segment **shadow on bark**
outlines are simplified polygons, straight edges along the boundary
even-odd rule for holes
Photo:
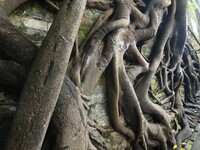
[[[137,1],[136,3],[130,0],[114,0],[112,11],[110,8],[110,3],[103,3],[105,7],[99,9],[108,10],[103,14],[105,18],[97,23],[91,31],[87,38],[87,42],[79,46],[74,42],[76,34],[73,30],[58,30],[50,31],[39,52],[37,57],[35,58],[38,48],[18,32],[7,19],[1,9],[0,34],[0,49],[1,53],[0,70],[5,73],[0,76],[0,82],[2,87],[9,88],[22,88],[31,64],[33,63],[32,68],[40,68],[35,70],[31,69],[27,80],[21,95],[17,113],[8,144],[8,148],[17,146],[12,143],[12,139],[19,139],[14,141],[21,140],[21,137],[17,137],[15,130],[22,129],[22,134],[25,130],[30,132],[36,126],[35,123],[37,119],[33,119],[30,127],[22,120],[16,127],[16,119],[21,120],[19,113],[22,109],[26,110],[28,106],[35,108],[35,110],[29,109],[28,113],[24,111],[28,119],[38,113],[42,116],[46,111],[48,115],[43,117],[37,121],[45,120],[43,125],[45,130],[34,130],[40,137],[40,142],[28,144],[34,138],[31,134],[28,142],[24,142],[31,150],[35,145],[39,150],[43,143],[43,149],[66,149],[75,147],[79,149],[100,149],[95,142],[91,143],[88,132],[87,125],[87,118],[80,95],[87,97],[91,95],[94,89],[105,72],[106,80],[106,86],[108,93],[109,112],[110,120],[114,129],[126,137],[131,145],[131,149],[159,149],[166,150],[171,149],[175,143],[180,150],[182,142],[190,136],[192,132],[190,127],[194,127],[196,122],[192,118],[197,118],[199,114],[192,113],[191,108],[199,111],[198,103],[199,99],[199,61],[196,52],[190,43],[186,41],[187,35],[187,15],[186,11],[187,5],[187,0],[167,0]],[[157,99],[151,90],[151,85],[155,76],[158,80],[160,88],[167,96],[162,100]],[[3,118],[8,118],[14,114],[10,107],[6,108],[1,107],[9,112],[6,115],[0,112]],[[70,42],[70,47],[74,46],[74,51],[71,56],[71,50],[65,52],[66,44],[66,40]],[[151,51],[149,55],[145,56],[142,50],[144,46],[148,46]],[[71,2],[65,1],[65,10],[73,9]],[[58,13],[57,17],[64,20],[70,18],[70,16],[64,18],[65,14]],[[48,77],[55,66],[56,66],[55,76],[49,79]],[[63,29],[63,23],[55,24],[54,28]],[[68,39],[64,33],[73,34],[73,39]],[[42,84],[43,92],[36,92],[41,88],[36,86]],[[41,51],[42,48],[50,50],[47,54]],[[60,78],[64,79],[66,68],[68,77],[65,77],[63,84]],[[61,69],[60,67],[61,60],[66,61]],[[46,68],[47,76],[40,73]],[[94,7],[98,4],[91,3],[87,5]],[[50,118],[51,120],[47,135],[46,130],[48,126]],[[59,59],[57,64],[53,61],[55,57]],[[59,85],[57,85],[56,77],[59,76]],[[34,97],[31,103],[26,102]],[[68,60],[62,58],[66,54]],[[184,88],[184,96],[180,93]],[[26,148],[21,145],[18,145],[22,149]],[[76,2],[80,5],[85,2]],[[125,122],[120,118],[125,118]],[[178,129],[179,124],[182,129]],[[175,122],[174,126],[170,125]],[[58,75],[60,70],[62,73]],[[46,138],[43,142],[46,133]],[[53,41],[48,45],[47,43]]]

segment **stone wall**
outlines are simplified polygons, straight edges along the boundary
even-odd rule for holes
[[[199,0],[189,0],[188,7],[188,28],[189,26],[188,33],[188,38],[190,42],[191,42],[194,47],[194,49],[198,51],[199,59],[200,57],[200,4]],[[195,38],[196,36],[196,40]]]

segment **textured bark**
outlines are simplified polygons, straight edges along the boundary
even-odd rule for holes
[[[74,41],[79,28],[80,23],[86,3],[86,0],[77,0],[70,2],[66,0],[63,4],[59,11],[57,16],[54,21],[49,32],[42,45],[39,52],[36,57],[34,61],[29,74],[25,85],[20,98],[20,102],[14,121],[14,125],[11,131],[10,137],[7,145],[7,149],[19,149],[24,150],[30,149],[36,150],[41,148],[49,123],[51,117],[57,101],[64,78]],[[73,22],[73,28],[71,25]]]
[[[88,146],[89,139],[87,131],[87,125],[86,120],[87,120],[85,112],[81,99],[80,94],[77,89],[73,83],[70,79],[66,77],[62,86],[62,88],[59,96],[58,101],[51,120],[50,129],[52,129],[54,141],[53,145],[53,149],[57,150],[68,149],[76,149],[85,150],[89,147]]]
[[[0,45],[1,55],[3,58],[15,61],[20,64],[24,65],[25,66],[29,66],[30,68],[30,64],[35,56],[36,52],[37,52],[37,48],[33,43],[28,40],[21,34],[19,32],[6,18],[3,17],[6,15],[1,15],[0,18],[1,19],[0,24],[0,33],[1,33],[0,37],[1,43]],[[23,50],[23,51],[20,50],[24,49]]]
[[[75,44],[74,52],[71,56],[71,51],[74,41],[84,6],[74,5],[87,2],[75,0],[73,1],[65,0],[70,4],[62,6],[69,10],[62,13],[67,15],[59,14],[47,36],[34,62],[23,91],[9,142],[7,149],[40,149],[43,143],[42,150],[56,149],[102,149],[103,145],[99,148],[97,138],[94,143],[96,148],[91,144],[88,136],[86,118],[81,100],[80,95],[90,95],[93,91],[102,75],[106,70],[106,75],[109,109],[109,116],[114,129],[126,137],[133,149],[139,150],[146,149],[159,149],[166,150],[171,149],[176,141],[180,150],[182,141],[186,139],[191,133],[190,125],[194,125],[189,115],[198,116],[185,108],[190,106],[197,109],[196,103],[199,99],[200,95],[199,88],[199,71],[200,67],[198,58],[191,44],[186,41],[186,34],[187,30],[186,17],[187,0],[157,0],[147,1],[117,0],[113,1],[113,9],[108,10],[102,18],[97,22],[83,45],[78,48],[78,40]],[[25,78],[35,54],[38,50],[35,46],[19,34],[6,19],[2,13],[2,30],[0,30],[1,35],[9,39],[9,43],[5,42],[0,43],[0,49],[2,52],[0,64],[0,71],[4,71],[4,74],[0,76],[1,85],[14,88],[23,86]],[[151,86],[152,82],[155,77],[159,80],[160,88],[167,96],[161,101],[155,97],[151,90]],[[177,127],[174,135],[170,124],[175,115],[178,119],[178,123],[176,120],[176,126],[180,125],[181,129],[179,132]],[[141,50],[145,43],[151,50],[151,54],[144,56]],[[10,32],[18,37],[22,43],[14,41],[6,32]],[[0,117],[12,116],[13,112],[8,111],[6,106],[6,111],[1,113]],[[68,66],[68,73],[74,83],[66,76],[63,84],[64,74]],[[182,86],[184,89],[184,98],[181,98],[180,93]],[[4,47],[8,46],[10,42],[12,50],[7,49],[3,51]],[[162,108],[168,108],[168,112],[173,113],[173,118]],[[51,120],[47,135],[46,131],[51,117]],[[77,15],[71,15],[74,9]],[[31,53],[25,50],[28,46]],[[72,63],[67,64],[70,57]],[[3,28],[4,23],[9,28]],[[46,133],[45,142],[42,141]],[[18,55],[19,52],[25,55]],[[146,118],[146,113],[150,116]],[[120,117],[123,116],[124,122]],[[62,7],[59,13],[63,11]],[[100,1],[97,2],[90,5],[96,4]],[[66,16],[63,20],[62,16]],[[69,44],[67,47],[67,40]]]
[[[13,11],[14,10],[22,4],[27,1],[29,0],[5,0],[1,2],[0,1],[1,6],[5,6],[3,7],[5,10],[6,14],[10,15]]]

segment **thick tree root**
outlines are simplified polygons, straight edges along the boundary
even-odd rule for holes
[[[75,55],[66,57],[71,57],[71,62],[68,68],[68,74],[72,79],[73,83],[66,77],[54,112],[51,120],[51,124],[43,144],[43,149],[65,149],[69,148],[74,149],[106,149],[106,146],[99,142],[88,133],[86,119],[80,94],[77,88],[78,86],[81,92],[87,99],[97,85],[100,78],[105,71],[107,72],[107,83],[110,119],[114,129],[124,135],[128,140],[134,149],[139,150],[156,149],[169,150],[177,141],[178,149],[180,149],[182,141],[186,139],[192,133],[189,124],[194,125],[191,119],[197,117],[188,111],[184,112],[183,105],[194,107],[199,110],[198,106],[193,105],[200,99],[199,84],[200,67],[198,59],[192,47],[188,42],[185,47],[187,26],[186,21],[186,14],[187,0],[161,1],[153,0],[150,2],[145,1],[142,5],[140,1],[118,0],[114,0],[114,9],[107,10],[97,23],[82,46],[78,47],[78,41],[75,42]],[[19,33],[9,22],[1,10],[0,17],[0,49],[1,53],[0,70],[5,73],[0,76],[0,84],[5,87],[14,88],[22,88],[25,79],[30,66],[38,50],[36,46]],[[164,105],[169,105],[179,119],[181,129],[177,134],[175,139],[170,124],[171,118],[162,107]],[[166,96],[161,102],[153,93],[150,93],[152,80],[155,74],[159,80],[160,86]],[[148,41],[154,42],[151,53],[146,60],[140,49],[146,43],[150,45]],[[55,62],[49,61],[47,79]],[[180,89],[183,88],[185,93],[184,98],[180,98]],[[1,112],[0,116],[13,115],[13,113]],[[101,3],[103,7],[100,9],[106,9],[111,5]],[[66,38],[58,37],[58,43],[66,40]],[[125,122],[121,121],[121,116],[125,117]],[[146,114],[150,115],[150,119],[145,118]],[[156,99],[156,105],[150,98]],[[51,142],[51,148],[47,143]],[[46,85],[47,81],[42,82]],[[88,3],[90,6],[94,4]],[[73,70],[72,74],[69,70]],[[9,40],[6,43],[5,39]],[[111,21],[107,20],[111,18]]]

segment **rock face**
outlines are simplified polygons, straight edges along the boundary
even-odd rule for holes
[[[113,132],[112,127],[109,120],[107,106],[107,100],[105,96],[106,95],[105,88],[105,82],[103,78],[99,84],[94,91],[92,96],[89,97],[90,101],[85,102],[89,106],[87,110],[88,117],[90,121],[90,136],[93,141],[97,141],[101,143],[99,146],[104,149],[118,149],[120,150],[125,149],[130,146],[123,136],[116,132]],[[37,45],[40,46],[49,29],[54,18],[55,14],[45,8],[41,6],[38,2],[31,1],[31,2],[26,3],[21,6],[11,14],[10,19],[13,24],[21,31],[32,41]],[[102,12],[102,11],[95,9],[87,8],[85,11],[81,26],[79,32],[79,45],[86,38],[87,34],[90,30],[95,22]]]
[[[199,42],[200,36],[200,4],[199,0],[190,0],[188,6],[188,32],[189,30],[188,34],[188,36],[189,34],[188,39],[192,44],[194,46],[195,50],[200,50],[200,40]],[[200,56],[198,53],[199,57],[200,57]]]
[[[42,8],[39,4],[35,2],[31,2],[31,3],[24,4],[17,9],[10,17],[11,22],[17,27],[32,41],[39,46],[46,35],[47,32],[50,27],[54,17],[54,15],[45,9]]]

